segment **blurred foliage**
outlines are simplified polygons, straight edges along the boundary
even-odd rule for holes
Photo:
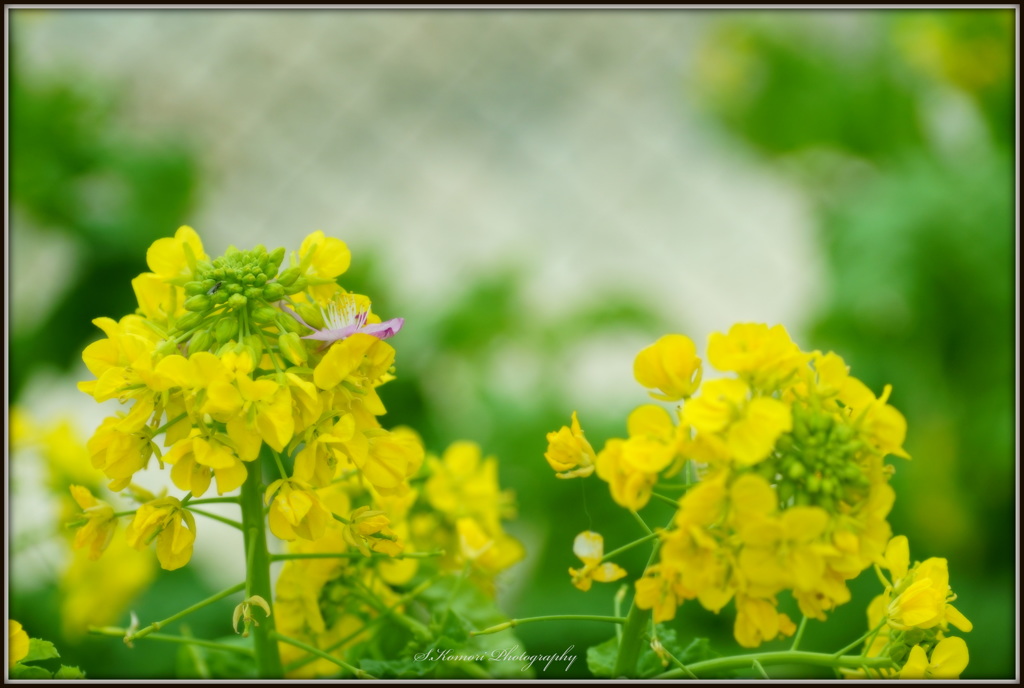
[[[566,423],[579,396],[565,371],[589,342],[634,340],[646,343],[681,324],[667,324],[660,315],[618,288],[594,295],[586,304],[545,316],[528,305],[529,272],[514,268],[495,271],[467,284],[463,291],[431,313],[404,313],[398,309],[385,272],[365,251],[356,249],[352,268],[338,280],[348,289],[374,295],[374,311],[384,317],[406,316],[406,324],[396,339],[398,378],[380,389],[391,425],[406,424],[421,433],[428,449],[442,447],[457,439],[473,440],[499,459],[500,483],[516,492],[519,517],[508,529],[525,543],[528,560],[513,567],[499,581],[499,607],[510,616],[525,617],[557,613],[611,614],[616,586],[597,586],[586,594],[571,586],[568,568],[579,563],[571,551],[574,536],[600,522],[609,550],[645,534],[634,521],[622,519],[621,509],[612,502],[606,483],[595,480],[557,480],[545,461],[546,434]],[[515,630],[526,654],[557,655],[570,648],[580,661],[532,666],[538,678],[587,678],[586,648],[609,639],[612,630],[605,624],[549,622],[525,625]],[[593,443],[624,432],[624,411],[647,399],[638,387],[634,398],[622,400],[602,412],[609,400],[594,400],[590,416],[582,408]],[[620,563],[637,576],[650,553],[637,548],[625,554]],[[657,503],[652,509],[661,523],[669,519],[672,511]],[[618,362],[625,377],[630,375],[632,358]]]
[[[971,642],[971,663],[963,677],[1009,677],[1013,671],[1013,573],[1015,544],[1014,373],[1014,12],[1010,10],[859,12],[844,35],[814,15],[726,23],[706,44],[696,81],[699,102],[720,126],[793,174],[817,198],[820,237],[828,265],[828,283],[810,333],[812,344],[839,352],[873,390],[892,382],[894,403],[909,419],[907,447],[915,461],[898,467],[894,482],[898,497],[892,518],[895,532],[907,532],[921,556],[947,556],[962,607],[986,642]]]
[[[88,83],[69,71],[46,76],[27,73],[15,49],[10,69],[10,161],[11,243],[17,248],[19,242],[48,242],[56,238],[72,242],[76,264],[54,304],[33,303],[26,307],[46,309],[46,314],[11,332],[10,397],[17,400],[26,380],[40,367],[55,366],[65,369],[79,360],[83,345],[96,335],[91,319],[110,313],[126,313],[134,310],[134,295],[123,287],[145,269],[145,248],[171,228],[184,224],[195,201],[198,182],[198,164],[195,152],[175,137],[141,140],[116,124],[120,98],[110,87]],[[15,279],[47,280],[54,275],[16,275]]]

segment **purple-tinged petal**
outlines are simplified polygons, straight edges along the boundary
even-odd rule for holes
[[[398,333],[404,323],[404,318],[395,318],[380,323],[367,325],[360,329],[359,332],[371,335],[383,340],[391,337]]]
[[[302,339],[310,339],[328,342],[344,340],[359,330],[358,322],[341,328],[316,331],[309,335],[303,336]]]

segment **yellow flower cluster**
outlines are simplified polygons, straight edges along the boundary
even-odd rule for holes
[[[156,459],[170,465],[173,484],[191,495],[182,502],[167,496],[140,507],[128,532],[130,543],[141,548],[156,539],[159,561],[166,570],[180,567],[190,559],[196,528],[186,500],[204,495],[213,483],[221,495],[240,488],[261,451],[282,466],[281,478],[267,489],[272,531],[283,539],[320,539],[331,517],[316,492],[341,475],[355,475],[379,493],[401,495],[424,457],[417,436],[383,429],[377,418],[385,412],[376,389],[390,379],[395,350],[384,341],[402,327],[400,318],[383,323],[371,313],[367,297],[346,292],[335,281],[350,265],[350,253],[344,242],[315,232],[307,237],[284,270],[285,249],[269,252],[261,246],[245,252],[231,247],[223,257],[210,260],[197,233],[184,226],[171,238],[158,239],[147,252],[149,271],[132,280],[139,309],[117,321],[105,317],[93,321],[107,336],[85,348],[83,359],[95,378],[78,386],[99,401],[118,399],[128,409],[104,420],[88,443],[90,462],[106,475],[114,492],[128,488],[135,474]],[[79,544],[102,551],[111,514],[76,495],[90,519]],[[290,475],[282,467],[293,465]]]
[[[869,627],[874,633],[866,647],[866,657],[888,656],[901,670],[888,672],[902,679],[956,679],[966,667],[969,659],[966,642],[961,638],[949,635],[950,625],[966,633],[973,629],[973,624],[951,604],[956,598],[949,585],[948,565],[946,559],[933,557],[910,567],[909,544],[905,535],[890,539],[880,564],[890,572],[885,591],[873,600],[867,610]],[[850,671],[848,677],[861,677],[863,673]]]
[[[851,374],[838,354],[801,351],[781,325],[737,324],[726,333],[711,334],[706,352],[709,363],[728,376],[702,382],[703,368],[693,343],[682,334],[667,335],[639,353],[634,364],[634,376],[657,400],[683,402],[671,411],[653,404],[634,409],[627,421],[628,437],[608,440],[596,457],[578,422],[548,435],[547,461],[563,477],[586,476],[590,465],[609,486],[613,499],[626,509],[639,510],[647,504],[659,482],[689,476],[700,480],[674,486],[686,488],[671,526],[661,533],[660,559],[636,583],[636,605],[652,610],[655,623],[673,618],[679,605],[691,598],[715,613],[735,599],[737,614],[733,635],[746,648],[796,631],[791,618],[777,611],[777,594],[790,590],[804,615],[817,619],[851,597],[846,583],[880,558],[892,533],[887,518],[895,497],[887,481],[893,469],[882,462],[887,454],[909,458],[902,446],[906,431],[905,418],[888,403],[889,386],[879,398]]]
[[[322,530],[319,537],[299,539],[290,545],[290,551],[310,557],[287,561],[277,582],[275,606],[278,631],[342,658],[348,648],[366,638],[392,607],[403,619],[403,588],[413,585],[417,575],[428,580],[432,574],[467,570],[472,580],[483,589],[492,589],[494,576],[523,557],[523,545],[504,531],[501,522],[513,515],[512,494],[499,488],[496,459],[483,457],[479,446],[470,442],[455,442],[438,458],[429,455],[406,493],[385,495],[353,474],[326,487],[276,497],[274,503],[284,500],[286,513],[307,513],[306,526]],[[312,660],[288,674],[293,678],[336,675],[338,666],[324,659],[315,660],[301,649],[282,643],[279,650],[286,666],[299,660]],[[350,514],[345,523],[317,513]],[[286,481],[279,486],[270,489],[290,490]],[[351,556],[329,557],[340,552]],[[433,555],[415,559],[415,554]],[[410,433],[399,429],[394,434]]]

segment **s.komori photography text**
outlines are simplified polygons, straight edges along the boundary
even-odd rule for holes
[[[414,656],[415,661],[461,661],[476,662],[488,660],[493,661],[513,661],[526,662],[521,671],[526,671],[532,667],[535,662],[545,662],[544,669],[546,670],[554,663],[566,662],[565,671],[569,671],[577,656],[573,652],[574,646],[569,646],[560,654],[538,655],[529,655],[517,645],[511,648],[494,650],[488,653],[463,654],[450,649],[442,649],[432,648],[426,652],[419,653]]]

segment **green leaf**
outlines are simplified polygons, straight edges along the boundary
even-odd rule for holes
[[[18,663],[9,669],[9,678],[16,679],[49,679],[53,677],[52,673],[40,667]]]
[[[86,677],[79,667],[73,666],[61,665],[60,669],[53,675],[53,679],[85,679]]]
[[[598,645],[590,647],[587,651],[587,667],[596,678],[613,678],[615,662],[618,652],[618,640],[615,636]]]
[[[51,642],[35,638],[30,638],[28,653],[21,661],[25,663],[35,662],[60,657],[59,653]]]

